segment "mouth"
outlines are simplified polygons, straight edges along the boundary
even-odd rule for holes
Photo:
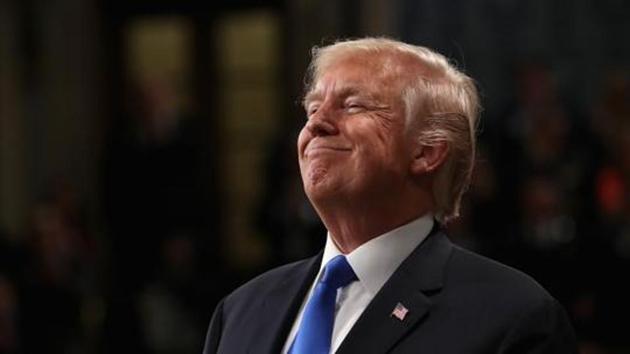
[[[305,150],[305,156],[311,156],[315,154],[324,153],[330,153],[347,152],[351,150],[350,148],[335,146],[319,145],[315,145],[317,146],[308,146]]]

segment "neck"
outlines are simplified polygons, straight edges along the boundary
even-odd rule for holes
[[[432,203],[425,202],[432,200],[428,198],[419,198],[414,194],[414,198],[405,198],[408,200],[391,203],[387,203],[383,201],[374,202],[360,201],[315,206],[320,217],[330,234],[337,247],[342,253],[347,254],[372,239],[412,221],[427,213],[432,211]]]

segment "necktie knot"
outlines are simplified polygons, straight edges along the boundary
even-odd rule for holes
[[[326,265],[323,272],[320,282],[325,284],[336,290],[347,285],[353,281],[357,280],[357,277],[349,263],[347,261],[346,257],[342,255],[338,255],[330,260]]]

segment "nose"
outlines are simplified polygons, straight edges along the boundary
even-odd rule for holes
[[[338,128],[334,120],[330,118],[329,114],[320,111],[310,117],[307,122],[305,128],[314,136],[320,136],[335,135],[339,133]]]

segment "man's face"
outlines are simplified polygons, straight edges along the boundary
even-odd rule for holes
[[[301,174],[306,192],[313,203],[367,200],[377,202],[383,198],[388,198],[407,181],[411,156],[408,139],[405,133],[404,105],[401,96],[402,85],[400,75],[386,74],[382,71],[383,57],[373,55],[369,57],[350,55],[337,60],[329,65],[316,80],[305,100],[307,121],[298,138],[298,152]]]

